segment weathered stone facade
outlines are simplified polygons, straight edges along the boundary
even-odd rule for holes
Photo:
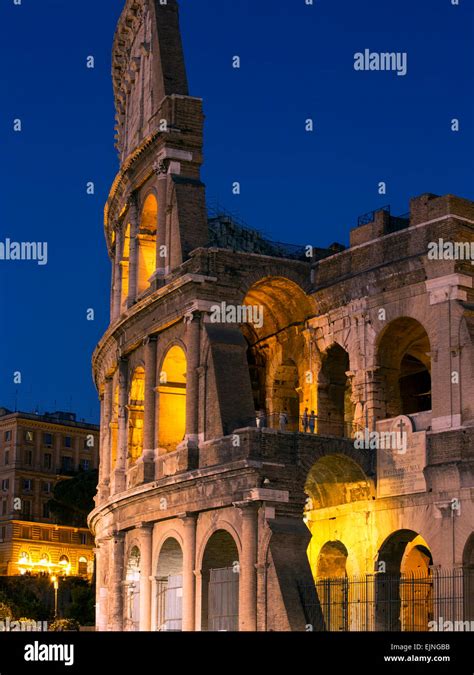
[[[101,462],[97,501],[89,522],[97,542],[97,625],[99,630],[305,630],[308,624],[325,627],[312,579],[343,574],[401,573],[418,568],[473,566],[474,307],[473,270],[470,260],[430,259],[428,245],[439,240],[473,242],[474,203],[457,197],[425,195],[412,200],[409,220],[395,219],[382,209],[351,233],[351,246],[294,253],[248,235],[240,252],[235,228],[223,238],[222,223],[207,223],[204,187],[200,180],[203,114],[201,101],[188,95],[175,1],[128,0],[115,35],[113,71],[118,119],[118,147],[121,165],[105,210],[105,231],[112,264],[111,323],[93,355],[93,373],[101,398]],[[398,430],[404,445],[360,447],[360,437]],[[381,628],[390,628],[377,608],[376,621]],[[257,253],[248,251],[254,239]]]

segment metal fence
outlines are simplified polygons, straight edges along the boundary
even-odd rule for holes
[[[474,569],[455,568],[450,570],[432,569],[429,574],[394,574],[378,573],[347,577],[321,578],[315,580],[315,586],[301,586],[300,592],[308,623],[313,625],[315,630],[334,632],[347,631],[455,631],[474,630]]]

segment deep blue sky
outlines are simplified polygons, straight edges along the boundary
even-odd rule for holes
[[[247,222],[280,241],[327,245],[337,240],[344,243],[359,214],[389,203],[395,213],[407,212],[409,197],[423,192],[452,193],[473,198],[473,76],[474,12],[471,0],[461,0],[458,7],[445,0],[317,0],[311,8],[302,0],[181,0],[181,21],[191,94],[204,98],[206,121],[204,180],[210,197],[215,197]],[[124,0],[24,0],[21,6],[2,0],[0,7],[0,48],[3,79],[0,110],[1,198],[0,240],[48,241],[49,265],[41,267],[31,262],[0,262],[0,404],[22,410],[72,409],[88,420],[98,420],[98,399],[91,379],[90,356],[108,323],[110,268],[103,237],[103,206],[118,165],[113,143],[114,110],[110,73],[111,40]],[[365,50],[408,52],[408,74],[354,72],[354,53]],[[315,118],[316,132],[306,134],[303,124],[308,117]],[[242,196],[233,197],[230,186],[236,179],[242,183]],[[86,196],[85,185],[90,179],[96,183],[96,196]],[[449,120],[459,117],[462,131],[452,134]],[[378,196],[378,181],[388,181],[388,195]],[[241,55],[241,70],[231,69],[232,55]],[[14,118],[22,119],[23,132],[12,132]],[[95,56],[96,69],[85,68],[86,56]],[[94,307],[96,321],[86,322],[86,309]],[[13,385],[13,371],[22,373],[22,385]]]

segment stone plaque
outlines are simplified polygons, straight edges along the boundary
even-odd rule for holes
[[[266,489],[262,488],[255,488],[244,494],[244,498],[246,499],[258,501],[283,502],[289,502],[289,495],[288,491]]]
[[[377,497],[390,497],[417,493],[426,491],[426,482],[424,477],[423,470],[426,465],[426,431],[414,432],[411,420],[406,416],[400,416],[393,420],[377,422],[377,432],[391,432],[396,440],[392,447],[377,447]],[[399,442],[401,432],[403,436],[403,444]]]

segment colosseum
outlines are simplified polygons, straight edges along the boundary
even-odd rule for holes
[[[105,208],[105,235],[112,265],[111,322],[93,355],[93,373],[101,403],[100,475],[95,508],[88,520],[96,541],[97,631],[182,631],[429,630],[439,620],[474,621],[474,299],[472,262],[468,254],[473,239],[474,203],[457,196],[426,194],[411,199],[409,215],[394,216],[388,207],[365,215],[350,233],[350,246],[302,247],[273,243],[220,208],[209,210],[200,173],[203,156],[203,101],[189,95],[176,1],[128,0],[118,23],[113,46],[113,80],[116,110],[116,143],[121,164]],[[443,255],[443,242],[451,242],[453,255]]]

